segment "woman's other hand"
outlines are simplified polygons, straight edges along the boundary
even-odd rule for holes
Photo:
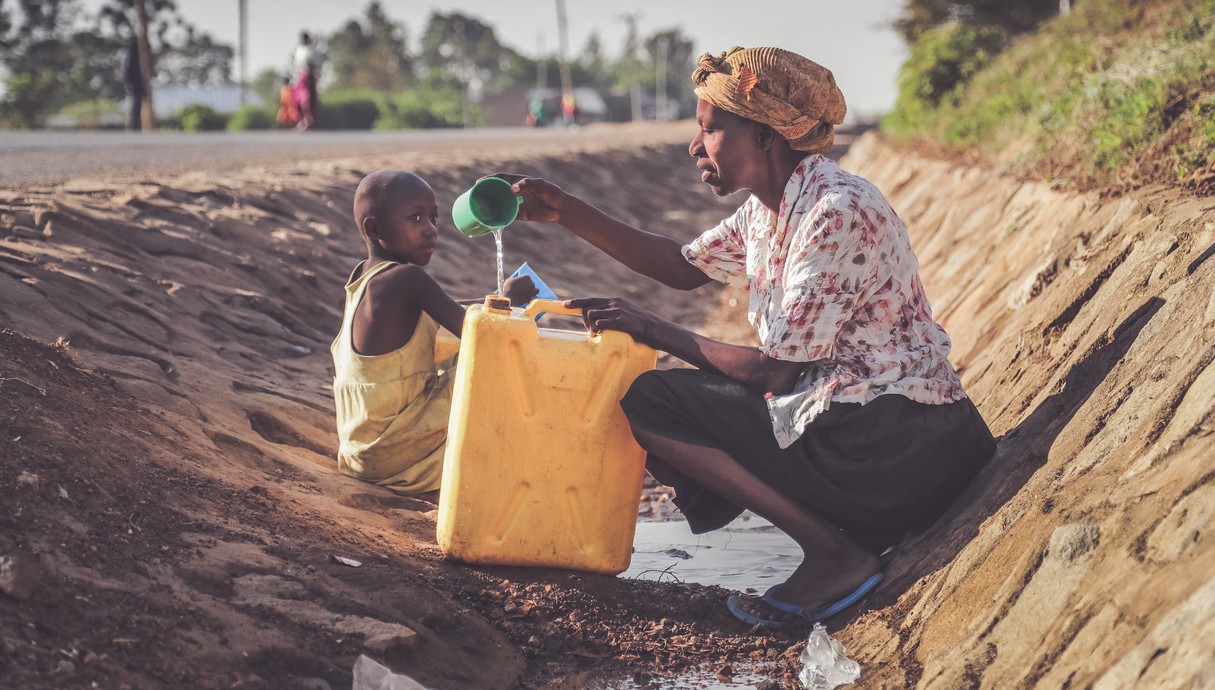
[[[528,303],[538,295],[538,289],[534,284],[530,276],[526,275],[521,275],[504,280],[503,288],[504,296],[510,299],[512,306],[520,307]]]
[[[512,191],[524,199],[519,211],[518,220],[524,220],[560,223],[561,219],[561,209],[567,195],[560,187],[546,180],[512,173],[494,173],[493,177],[498,177],[512,184]]]
[[[653,346],[652,337],[660,320],[656,315],[641,308],[622,298],[596,298],[575,299],[564,301],[565,306],[582,310],[585,326],[593,333],[598,333],[604,330],[617,330],[628,334],[641,343]]]

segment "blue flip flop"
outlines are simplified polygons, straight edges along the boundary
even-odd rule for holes
[[[832,603],[818,608],[805,608],[779,600],[774,595],[774,591],[781,585],[776,585],[770,588],[761,596],[761,600],[773,608],[793,616],[787,620],[775,620],[757,616],[746,611],[740,603],[742,595],[731,595],[727,601],[727,608],[735,617],[745,623],[771,629],[780,629],[822,621],[835,615],[854,604],[873,590],[883,578],[883,572],[878,572],[866,580],[851,593]]]

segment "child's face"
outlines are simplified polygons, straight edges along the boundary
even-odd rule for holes
[[[380,243],[384,250],[395,260],[424,266],[429,263],[437,246],[438,234],[437,228],[438,208],[432,189],[412,190],[408,196],[391,205],[382,216],[376,217]]]

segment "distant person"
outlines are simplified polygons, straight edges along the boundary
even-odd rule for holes
[[[544,127],[547,123],[547,116],[545,102],[542,96],[536,96],[530,100],[526,117],[526,122],[529,126],[536,127]]]
[[[127,125],[127,129],[131,131],[140,131],[142,127],[142,109],[144,100],[146,96],[146,85],[141,64],[137,38],[132,37],[123,56],[122,66],[124,86],[129,100],[129,106]]]
[[[295,102],[294,90],[291,81],[289,77],[284,77],[280,88],[279,97],[279,107],[277,115],[277,121],[280,126],[285,127],[294,127],[299,121],[299,112]]]
[[[618,330],[697,368],[648,371],[636,379],[621,403],[637,442],[648,451],[647,469],[659,481],[675,488],[675,501],[695,534],[724,527],[747,509],[768,520],[800,545],[804,560],[788,578],[760,595],[729,596],[727,609],[745,624],[770,628],[806,626],[839,613],[869,594],[883,578],[879,555],[912,531],[925,529],[940,517],[994,453],[995,441],[948,360],[951,339],[932,316],[906,227],[874,184],[841,169],[827,154],[847,108],[830,70],[781,48],[735,48],[718,55],[703,54],[694,73],[698,129],[688,149],[703,182],[720,198],[746,190],[748,199],[729,217],[687,244],[628,225],[545,180],[500,173],[522,197],[520,219],[559,223],[627,267],[673,288],[690,291],[713,280],[750,290],[749,317],[759,346],[729,344],[704,337],[619,298],[570,300],[593,331]]]
[[[331,347],[335,372],[333,385],[339,446],[337,455],[339,472],[389,488],[400,494],[433,499],[440,482],[451,400],[450,366],[441,371],[435,362],[435,337],[440,326],[460,337],[465,312],[424,269],[437,249],[439,211],[432,188],[418,176],[401,170],[380,170],[362,179],[354,198],[354,218],[367,250],[367,258],[355,267],[345,287],[345,307],[341,328]],[[530,277],[525,275],[505,281],[504,293],[517,306],[529,302],[538,292]]]
[[[319,69],[311,38],[308,32],[301,32],[300,41],[295,50],[293,60],[297,75],[294,90],[296,107],[298,114],[297,129],[303,131],[311,129],[315,124],[319,108],[317,82]]]
[[[577,108],[576,98],[573,91],[563,93],[561,100],[561,107],[563,122],[565,126],[569,127],[576,124]]]

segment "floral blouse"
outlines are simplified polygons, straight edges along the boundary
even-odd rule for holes
[[[776,438],[782,449],[797,441],[808,424],[835,401],[863,404],[883,394],[899,394],[925,404],[946,404],[966,397],[958,377],[946,358],[952,345],[947,334],[934,320],[918,274],[918,265],[905,227],[881,193],[870,182],[844,171],[826,157],[815,154],[803,159],[790,177],[775,215],[753,196],[730,217],[681,249],[686,259],[716,281],[750,289],[749,320],[759,334],[761,352],[776,359],[811,363],[791,394],[766,396]]]

